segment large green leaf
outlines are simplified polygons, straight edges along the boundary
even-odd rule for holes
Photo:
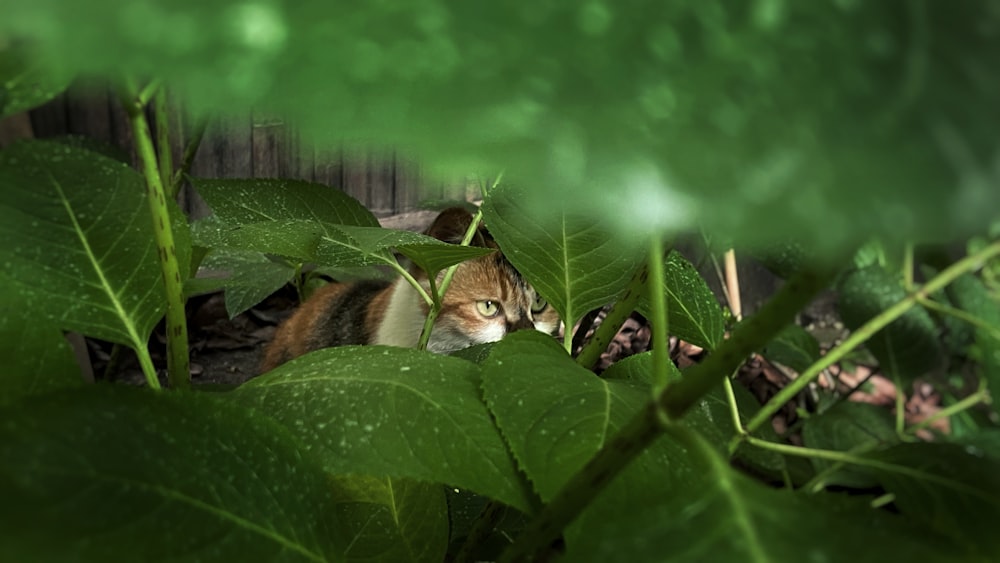
[[[207,277],[188,280],[185,284],[185,293],[189,295],[223,289],[225,293],[225,305],[230,319],[256,305],[290,281],[296,274],[295,268],[289,264],[272,260],[259,252],[222,249],[212,252],[203,260],[201,267],[213,273],[214,277]]]
[[[285,430],[267,419],[211,395],[175,392],[159,393],[128,387],[97,386],[29,399],[2,412],[0,432],[0,558],[9,561],[58,561],[235,560],[314,561],[340,560],[360,531],[354,522],[338,520],[334,511],[336,490],[309,455]]]
[[[792,235],[824,252],[872,234],[926,238],[965,232],[986,224],[1000,204],[1000,192],[992,166],[1000,89],[1000,37],[990,31],[1000,18],[991,2],[733,2],[702,0],[559,3],[527,6],[517,2],[497,2],[484,6],[453,0],[355,5],[349,10],[327,3],[248,3],[231,0],[145,4],[105,0],[70,5],[60,0],[4,3],[0,34],[36,40],[49,68],[107,75],[159,76],[194,109],[216,113],[258,110],[287,117],[309,136],[400,146],[431,166],[455,172],[506,170],[506,177],[534,187],[528,204],[546,211],[565,199],[592,217],[604,216],[623,229],[651,230],[698,224],[746,242]]]
[[[875,477],[886,490],[894,495],[895,504],[904,515],[952,538],[974,552],[983,560],[995,560],[1000,557],[1000,543],[995,534],[995,524],[1000,516],[1000,458],[986,456],[957,444],[933,443],[911,443],[898,445],[886,450],[871,453],[866,456],[871,462],[862,468]]]
[[[29,110],[44,103],[57,95],[66,88],[70,81],[64,74],[42,64],[29,47],[22,45],[8,45],[0,46],[0,119]]]
[[[835,405],[823,413],[813,415],[806,419],[802,431],[804,446],[811,448],[849,452],[853,450],[873,449],[898,443],[899,439],[895,429],[892,415],[883,407],[870,404],[845,401]],[[875,487],[871,477],[865,473],[857,471],[852,466],[846,466],[827,477],[824,483],[859,488]],[[826,470],[834,464],[826,460],[812,459],[813,466],[819,471]]]
[[[692,264],[675,251],[671,251],[664,263],[665,272],[664,289],[666,296],[670,333],[690,343],[712,350],[721,342],[725,328],[725,321],[718,300]],[[637,308],[643,315],[651,316],[650,302],[647,295],[643,295]]]
[[[880,367],[887,375],[899,377],[905,382],[941,368],[944,356],[937,329],[926,309],[917,305],[875,334],[865,343],[879,361]],[[850,272],[840,282],[838,308],[844,322],[850,329],[855,330],[883,311],[905,298],[906,294],[897,278],[878,265],[874,265]]]
[[[0,356],[6,359],[0,378],[0,406],[15,402],[25,396],[41,394],[60,388],[81,386],[84,381],[66,339],[58,328],[37,319],[30,310],[25,309],[15,301],[14,296],[3,290],[0,294]],[[6,287],[9,282],[0,274],[0,283]]]
[[[584,314],[613,300],[629,280],[641,262],[641,249],[629,239],[612,235],[601,222],[568,213],[541,213],[528,205],[525,190],[505,185],[490,191],[483,205],[484,222],[513,265],[532,283],[535,288],[556,310],[567,327],[572,327]]]
[[[711,447],[699,439],[700,444],[686,450],[674,446],[675,455],[701,458],[680,480],[662,474],[641,476],[636,472],[626,471],[593,503],[567,531],[567,559],[574,561],[663,561],[680,562],[723,561],[783,562],[807,559],[819,561],[881,560],[886,559],[941,560],[962,559],[932,533],[917,528],[900,518],[830,494],[812,496],[767,487],[733,470]]]
[[[317,223],[338,224],[377,227],[379,222],[361,203],[337,188],[297,180],[281,179],[206,179],[198,178],[191,181],[201,197],[209,204],[219,221],[232,226],[269,221],[290,220],[313,221]]]
[[[165,304],[158,258],[142,177],[125,165],[92,152],[43,141],[21,142],[0,152],[0,237],[5,241],[0,250],[0,265],[4,276],[12,281],[8,289],[24,309],[30,309],[48,324],[137,348],[144,346],[153,327],[164,312]],[[183,265],[189,252],[178,238],[177,253]]]
[[[403,561],[439,563],[443,560],[448,543],[449,528],[448,509],[443,488],[440,484],[423,483],[402,479],[379,478],[362,476],[335,477],[336,518],[343,522],[359,522],[358,533],[346,550],[345,557],[350,561]]]
[[[520,331],[512,334],[494,346],[483,368],[483,390],[486,401],[521,468],[532,482],[543,501],[549,501],[562,486],[643,404],[651,394],[645,386],[623,380],[606,380],[577,365],[553,339],[536,331]]]
[[[409,349],[369,346],[322,349],[297,359],[247,383],[233,393],[233,398],[277,419],[320,458],[327,470],[339,475],[360,473],[378,476],[401,477],[446,484],[471,490],[529,512],[535,504],[478,393],[478,367],[467,361]]]

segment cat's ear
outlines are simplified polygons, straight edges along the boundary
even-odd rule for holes
[[[424,234],[451,244],[460,244],[464,237],[472,221],[472,214],[466,209],[459,207],[452,207],[441,212]],[[487,241],[478,230],[470,244],[474,246],[487,246]]]

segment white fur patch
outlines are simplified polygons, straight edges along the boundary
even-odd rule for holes
[[[418,345],[420,333],[426,316],[419,305],[421,298],[414,288],[404,280],[400,279],[393,284],[389,301],[384,317],[375,335],[374,344],[413,348]]]

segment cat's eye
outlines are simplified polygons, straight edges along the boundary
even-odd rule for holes
[[[540,295],[536,294],[533,302],[531,306],[531,313],[539,313],[543,311],[548,305],[547,303]]]
[[[500,311],[499,304],[491,300],[485,300],[476,302],[477,311],[483,316],[488,318],[496,316]]]

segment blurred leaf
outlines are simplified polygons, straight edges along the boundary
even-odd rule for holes
[[[0,546],[0,559],[7,561],[38,561],[259,560],[288,561],[339,559],[357,533],[350,523],[333,518],[333,487],[305,451],[282,428],[267,419],[208,394],[154,393],[144,389],[99,385],[30,399],[3,411],[0,426]]]
[[[612,235],[600,222],[564,213],[560,215],[558,209],[547,215],[528,207],[524,190],[503,184],[490,192],[483,205],[484,222],[503,250],[505,256],[515,267],[556,310],[565,324],[571,327],[586,313],[613,300],[629,280],[641,263],[642,249],[632,241]]]
[[[91,152],[44,141],[29,141],[16,144],[0,152],[0,237],[6,242],[0,249],[2,274],[13,282],[8,286],[20,306],[31,311],[46,323],[138,349],[144,346],[155,323],[162,317],[165,306],[162,280],[142,176],[124,165]],[[176,246],[181,265],[190,262],[181,237]]]
[[[321,142],[360,139],[406,151],[435,169],[459,174],[505,169],[507,179],[535,186],[524,205],[558,214],[554,204],[565,201],[589,217],[606,217],[621,230],[648,232],[698,225],[745,243],[790,237],[815,246],[818,257],[870,237],[936,239],[985,228],[1000,204],[993,164],[1000,89],[1000,35],[989,32],[1000,18],[992,2],[802,2],[732,3],[715,0],[643,1],[531,5],[503,2],[483,6],[444,0],[407,4],[363,4],[348,9],[324,3],[247,3],[234,0],[146,4],[101,0],[71,6],[60,0],[5,3],[0,34],[34,40],[47,67],[86,74],[158,76],[197,113],[225,113],[251,108],[285,117]]]
[[[947,294],[954,302],[957,307],[978,318],[996,331],[1000,331],[1000,302],[992,299],[987,289],[981,280],[971,275],[966,275],[955,280],[946,290]],[[974,327],[975,341],[975,358],[978,362],[981,372],[994,396],[1000,398],[1000,347],[1000,342],[995,333],[983,327]],[[993,408],[996,410],[998,401],[994,401]]]
[[[1000,461],[1000,429],[994,428],[990,428],[967,434],[958,438],[953,438],[949,440],[954,443],[966,446],[966,452],[971,455],[976,456],[986,456],[994,459]]]
[[[0,357],[4,358],[5,365],[0,375],[0,406],[13,403],[26,396],[43,394],[57,389],[82,386],[84,382],[71,349],[62,333],[57,327],[39,320],[16,300],[14,295],[0,290]],[[10,283],[4,276],[0,274],[0,282],[5,288]]]
[[[0,45],[0,120],[9,116],[20,113],[41,105],[65,90],[71,80],[65,75],[61,75],[42,63],[32,49],[23,44]]]
[[[670,334],[711,351],[721,342],[725,327],[725,321],[718,301],[705,281],[690,262],[675,251],[671,251],[665,262],[665,284]],[[647,295],[643,295],[636,309],[645,316],[651,317],[650,303]]]
[[[982,560],[996,560],[1000,555],[1000,545],[994,533],[996,523],[1000,517],[1000,458],[978,455],[957,444],[935,443],[904,443],[882,451],[873,452],[865,455],[873,464],[863,466],[888,492],[893,493],[896,506],[902,514],[954,539],[972,551]]]
[[[804,371],[811,365],[820,359],[819,343],[812,335],[800,326],[792,324],[783,329],[772,341],[765,346],[761,353],[767,360],[780,363],[800,373]]]
[[[566,535],[568,561],[669,561],[674,562],[727,561],[799,561],[806,554],[816,561],[889,560],[946,560],[959,555],[931,533],[926,533],[898,517],[831,494],[808,495],[761,485],[736,471],[709,446],[699,439],[698,452],[673,447],[675,454],[702,457],[701,464],[688,459],[689,469],[676,478],[677,469],[639,479],[635,472],[626,469],[571,526]]]
[[[924,307],[917,305],[867,340],[866,345],[878,360],[881,368],[890,377],[897,376],[907,383],[918,377],[942,367],[944,362],[944,354],[939,340],[937,328]],[[855,331],[872,318],[907,296],[896,277],[877,265],[847,273],[840,281],[838,309],[846,326]]]
[[[443,560],[448,543],[449,521],[444,491],[441,485],[401,479],[378,478],[361,476],[335,477],[336,520],[343,522],[360,523],[358,534],[346,548],[346,561],[403,561],[439,563]]]
[[[218,277],[207,277],[188,280],[185,284],[185,293],[189,295],[220,290],[225,290],[225,306],[230,319],[256,305],[290,281],[295,275],[295,269],[287,264],[271,260],[261,253],[226,249],[212,251],[203,261],[201,267]]]
[[[884,407],[863,403],[841,401],[823,413],[812,415],[806,419],[802,431],[804,446],[812,448],[848,452],[855,449],[882,447],[898,443],[899,438],[896,432],[892,415]],[[825,483],[857,488],[870,488],[876,486],[871,477],[862,471],[858,471],[848,464],[826,478]],[[826,460],[812,459],[813,466],[821,472],[834,464]]]
[[[247,383],[231,394],[235,399],[277,419],[318,457],[328,471],[338,475],[358,474],[414,479],[465,488],[531,513],[534,503],[479,395],[477,366],[464,360],[408,349],[377,346],[325,348],[292,361]]]
[[[193,178],[191,181],[198,193],[213,210],[218,221],[224,224],[233,226],[270,221],[294,220],[311,221],[318,223],[379,227],[378,221],[362,204],[339,189],[298,180],[280,179],[213,179]]]

